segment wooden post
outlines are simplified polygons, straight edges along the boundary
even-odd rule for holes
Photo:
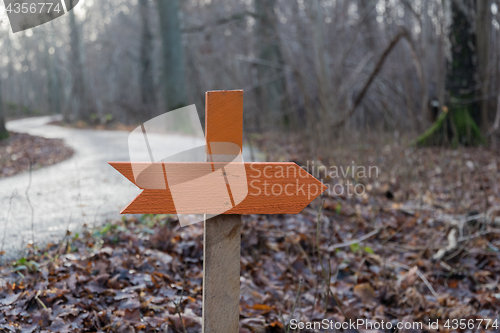
[[[203,286],[203,333],[237,333],[239,329],[240,265],[241,231],[241,215],[220,215],[204,221],[204,263]],[[243,113],[243,91],[225,91],[223,92],[206,92],[206,101],[205,128],[207,146],[210,154],[210,142],[230,142],[238,145],[242,149]]]
[[[239,330],[239,307],[240,285],[240,258],[241,236],[241,215],[220,215],[209,219],[204,222],[204,246],[203,289],[203,333],[214,333],[218,332],[237,333]]]

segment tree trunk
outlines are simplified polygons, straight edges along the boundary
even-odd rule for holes
[[[365,29],[366,36],[365,41],[367,43],[368,51],[369,51],[375,54],[377,51],[376,42],[381,43],[377,38],[378,25],[376,19],[377,13],[375,9],[375,5],[374,1],[370,0],[360,0],[358,5],[360,10],[361,15],[365,15],[363,25]]]
[[[451,142],[453,147],[459,144],[466,145],[478,145],[485,142],[477,123],[479,119],[479,108],[476,99],[476,85],[477,67],[475,62],[476,56],[476,40],[472,24],[475,11],[475,0],[452,0],[451,4],[452,18],[452,23],[450,28],[451,60],[448,65],[447,80],[447,103],[449,112],[444,112],[432,126],[416,140],[416,144],[420,146],[441,145]]]
[[[488,70],[489,60],[489,52],[490,36],[491,22],[490,11],[491,5],[490,0],[476,0],[476,8],[477,12],[476,19],[477,58],[478,66],[478,74],[480,86],[479,94],[479,100],[481,128],[487,131],[489,124],[489,119],[488,108],[490,99],[488,97],[490,92],[489,87],[490,75]]]
[[[283,58],[276,28],[277,17],[274,11],[276,0],[255,0],[255,10],[257,15],[256,30],[259,48],[257,51],[258,57],[261,63],[256,65],[258,74],[259,86],[256,90],[259,105],[262,113],[261,117],[269,119],[270,123],[288,126],[290,120],[286,112],[287,97],[286,88],[286,81],[283,75],[284,69],[280,68],[283,64]]]
[[[309,2],[309,12],[312,29],[313,59],[318,85],[319,98],[321,106],[321,117],[325,124],[329,122],[327,120],[333,110],[334,113],[336,111],[329,108],[333,105],[332,96],[333,91],[331,79],[332,76],[330,72],[329,63],[329,55],[326,49],[326,43],[324,31],[324,23],[323,8],[319,0],[314,0]]]
[[[4,41],[6,50],[6,54],[8,59],[7,70],[9,80],[13,80],[15,71],[14,72],[13,60],[15,57],[10,34],[4,34]],[[13,102],[18,94],[18,84],[6,85],[4,92],[11,103]],[[20,106],[13,103],[14,111]]]
[[[429,119],[425,123],[426,126],[436,120],[431,113],[432,108],[429,105],[429,78],[431,82],[435,79],[437,75],[430,73],[429,69],[432,64],[433,48],[431,43],[434,26],[432,21],[429,15],[422,15],[421,24],[421,42],[419,50],[421,56],[419,58],[422,69],[422,76],[421,80],[422,98],[421,102],[420,117]],[[429,11],[430,1],[424,2],[423,11],[427,12]],[[419,131],[421,131],[423,127],[419,127]]]
[[[83,54],[81,36],[74,11],[73,9],[69,13],[71,53],[71,58],[73,82],[71,94],[71,102],[70,104],[72,112],[66,113],[66,121],[71,122],[82,120],[89,122],[92,120],[92,102],[89,97],[88,92],[88,88],[86,84],[83,59]],[[74,0],[70,0],[71,4]]]
[[[55,44],[52,35],[54,32],[53,22],[50,22],[50,28],[51,26],[50,34],[44,42],[45,46],[45,56],[47,72],[48,88],[49,92],[48,97],[50,110],[49,111],[50,113],[59,114],[61,113],[60,94],[61,87],[60,86],[58,71],[58,65],[54,58],[56,58],[55,49]],[[54,51],[52,55],[50,51],[52,47]]]
[[[152,52],[153,36],[150,29],[149,22],[149,8],[148,4],[149,0],[139,0],[139,7],[142,29],[140,51],[140,80],[141,102],[147,116],[151,118],[156,115],[156,96],[153,79],[151,55]]]
[[[5,129],[4,109],[2,97],[1,80],[1,79],[0,80],[0,141],[9,137],[9,132]]]
[[[180,27],[179,10],[179,4],[178,0],[157,0],[160,22],[162,46],[163,82],[164,95],[166,104],[167,111],[173,110],[188,105],[187,96],[184,57],[184,52]]]

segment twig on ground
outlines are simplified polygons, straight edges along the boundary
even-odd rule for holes
[[[40,289],[39,292],[38,290],[35,296],[35,298],[40,305],[41,305],[43,309],[47,309],[47,307],[39,298],[39,296],[41,293]]]
[[[471,239],[485,235],[492,232],[493,229],[486,229],[470,235],[464,235],[464,231],[466,227],[467,223],[475,221],[484,225],[488,226],[500,224],[500,218],[492,216],[494,213],[500,210],[500,207],[495,206],[488,209],[485,213],[481,213],[468,216],[462,215],[455,215],[443,214],[436,217],[436,220],[448,223],[452,228],[448,234],[447,238],[449,244],[445,247],[440,249],[433,255],[432,260],[437,261],[442,260],[446,254],[449,254],[459,247],[459,243],[466,241],[470,241]],[[455,252],[449,257],[446,259],[448,260],[455,256],[466,246],[462,246],[459,251]]]
[[[440,249],[432,256],[432,260],[434,261],[438,261],[442,259],[445,255],[447,253],[449,253],[454,250],[458,247],[457,232],[457,228],[452,228],[448,234],[447,238],[448,240],[448,245],[444,248]]]
[[[430,242],[429,241],[427,245],[425,248],[421,249],[419,253],[414,259],[412,263],[412,265],[414,265],[416,264],[418,260],[420,260],[428,249],[432,247],[437,239],[440,235],[440,233],[435,233]]]
[[[500,233],[500,229],[492,228],[491,228],[487,230],[491,233]]]
[[[31,202],[29,195],[29,191],[31,186],[32,180],[32,166],[33,164],[30,156],[28,156],[29,160],[29,181],[25,193],[28,204],[30,208],[31,214],[31,225],[32,241],[32,245],[34,251],[35,245],[34,224],[34,209]]]
[[[341,312],[344,316],[346,318],[351,322],[352,321],[352,317],[351,319],[344,310],[342,304],[335,295],[331,289],[331,286],[329,289],[329,292],[334,300],[335,300],[337,306],[340,310]],[[359,333],[360,333],[358,329],[354,327],[354,330]]]
[[[94,317],[93,316],[94,326],[98,329],[96,330],[101,331],[101,324],[97,313],[94,309],[93,311]]]
[[[14,190],[10,198],[9,203],[9,207],[7,212],[6,221],[5,219],[4,229],[0,253],[3,253],[4,249],[5,240],[6,236],[7,225],[9,220],[11,209],[12,201],[15,195],[16,197],[17,193],[17,190],[18,189]]]
[[[466,241],[479,237],[492,233],[495,233],[494,229],[498,231],[496,232],[500,232],[496,229],[490,228],[491,229],[484,230],[467,236],[459,237],[458,240],[460,242]]]
[[[297,292],[297,293],[292,310],[290,317],[290,321],[293,317],[294,313],[298,300],[299,299],[302,286],[302,283],[303,279],[300,279],[299,282],[299,286]],[[288,324],[286,327],[286,333],[289,333],[290,329],[290,327]]]
[[[381,242],[381,245],[385,245],[386,243],[400,232],[406,224],[408,220],[405,220],[397,229],[394,234],[390,236]]]
[[[182,327],[184,333],[188,333],[187,332],[181,313],[180,305],[182,301],[184,291],[185,287],[185,281],[187,269],[187,262],[185,262],[185,267],[183,277],[183,281],[181,293],[179,301],[176,303],[175,301],[173,302],[176,308]]]
[[[68,251],[70,247],[70,237],[71,233],[69,229],[70,223],[71,223],[72,215],[71,213],[68,222],[67,227],[66,234],[64,237],[64,238],[61,243],[61,250],[64,243],[65,241],[66,243],[66,245],[64,249],[64,253],[68,253]]]
[[[175,302],[173,302],[176,308],[176,310],[178,314],[182,327],[184,333],[187,333],[187,331],[182,317],[181,312],[179,305]]]
[[[440,296],[436,292],[432,286],[420,270],[417,267],[416,273],[421,279],[428,288],[433,295],[434,297],[439,298]],[[389,265],[409,270],[412,268],[404,264],[402,264],[398,262],[389,262],[388,265]]]
[[[332,245],[328,248],[328,251],[332,251],[338,248],[350,246],[361,242],[371,237],[381,231],[381,229],[377,229],[357,239],[338,244]]]
[[[325,308],[327,308],[328,296],[328,290],[330,282],[331,281],[327,281],[327,277],[325,269],[323,263],[323,257],[321,252],[319,234],[319,229],[322,209],[324,205],[324,200],[320,206],[317,217],[316,234],[317,259],[319,261],[321,268],[321,272],[323,276],[323,278],[325,282]]]
[[[299,250],[303,255],[306,261],[307,266],[311,272],[312,274],[313,272],[313,268],[309,257],[307,253],[299,241],[296,241],[290,237],[286,236],[286,238],[290,240],[292,243],[292,244],[296,245]]]
[[[450,260],[456,256],[464,250],[468,245],[470,241],[468,241],[466,242],[453,252],[451,253],[446,257],[442,260],[446,261]]]
[[[321,205],[318,212],[317,223],[316,238],[317,236],[317,254],[319,258],[319,250],[320,252],[318,235],[319,229],[319,222],[321,214],[322,209],[324,205],[324,199]],[[316,302],[318,294],[319,287],[319,283],[317,280],[316,283],[314,295],[314,300],[313,304],[316,304]],[[315,306],[311,307],[311,312],[310,316],[312,316],[314,312],[314,307]],[[312,268],[311,269],[310,267],[311,273],[313,273]]]

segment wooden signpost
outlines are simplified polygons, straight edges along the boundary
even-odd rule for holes
[[[199,179],[197,186],[205,191],[206,196],[217,196],[219,193],[211,193],[211,188],[216,185],[201,177],[210,165],[212,170],[222,170],[232,204],[220,215],[204,220],[204,265],[203,288],[203,333],[235,333],[239,331],[239,311],[241,220],[241,214],[294,214],[299,212],[326,189],[324,185],[304,170],[294,163],[244,163],[248,192],[241,202],[235,203],[231,191],[230,184],[235,181],[242,183],[241,174],[227,172],[224,168],[225,163],[214,162],[198,163],[147,163],[147,166],[134,165],[129,162],[109,162],[112,166],[143,191],[140,195],[122,210],[121,214],[221,214],[219,210],[210,205],[210,200],[193,201],[193,206],[176,209],[172,192],[169,187],[169,179]],[[206,92],[206,117],[205,136],[209,156],[214,153],[210,149],[212,143],[229,143],[239,146],[241,153],[243,126],[243,90]],[[145,171],[143,178],[134,179],[133,166]],[[167,184],[165,189],[147,185],[154,184],[159,181],[163,181]]]

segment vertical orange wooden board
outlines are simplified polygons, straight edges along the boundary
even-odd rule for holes
[[[204,252],[202,333],[237,333],[239,329],[240,261],[241,237],[241,215],[220,215],[204,221]],[[211,143],[218,142],[226,142],[238,145],[241,153],[242,149],[243,117],[243,90],[234,91],[212,91],[206,93],[206,118],[205,129],[208,154],[212,154]],[[227,182],[228,193],[232,193]]]
[[[243,90],[234,90],[230,91],[211,91],[206,93],[205,128],[207,146],[212,142],[228,142],[236,144],[242,149],[243,125]]]

